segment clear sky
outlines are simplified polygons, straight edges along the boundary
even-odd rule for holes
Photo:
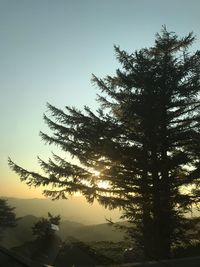
[[[46,110],[46,101],[62,109],[66,105],[80,107],[87,105],[96,110],[97,106],[95,99],[96,90],[91,83],[91,74],[93,73],[100,77],[107,75],[112,75],[119,66],[114,55],[113,45],[115,44],[130,52],[153,44],[155,33],[160,31],[162,25],[166,24],[168,30],[174,31],[179,35],[185,35],[192,30],[198,37],[193,49],[200,49],[200,0],[195,0],[53,0],[0,0],[0,106],[0,196],[41,197],[41,189],[30,189],[25,185],[19,182],[19,178],[8,169],[7,162],[8,155],[18,164],[28,169],[38,170],[36,155],[40,155],[45,160],[55,148],[46,146],[42,143],[38,134],[40,130],[46,131],[46,127],[41,117]]]

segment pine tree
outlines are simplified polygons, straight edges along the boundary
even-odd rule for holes
[[[48,239],[46,238],[53,236],[55,232],[54,227],[51,226],[54,225],[59,226],[61,217],[58,215],[59,216],[54,216],[50,213],[48,213],[48,218],[43,218],[43,217],[40,219],[33,225],[32,230],[33,235],[37,237],[37,239]]]
[[[16,216],[13,210],[15,209],[14,207],[10,207],[5,199],[0,199],[0,234],[2,235],[3,230],[10,227],[14,227],[18,224],[16,224],[17,220]]]
[[[142,49],[130,54],[115,46],[116,56],[123,69],[117,69],[115,76],[101,79],[93,75],[93,81],[102,92],[98,97],[100,108],[94,113],[88,106],[82,111],[70,106],[64,111],[48,104],[51,116],[44,115],[44,119],[53,133],[52,137],[41,132],[42,139],[49,144],[55,144],[59,146],[77,160],[78,164],[73,164],[54,154],[48,162],[38,158],[44,175],[28,171],[9,160],[10,167],[21,176],[21,181],[26,181],[28,185],[38,186],[43,185],[52,185],[55,189],[43,191],[45,195],[57,199],[80,191],[90,203],[96,198],[103,206],[110,208],[120,207],[123,211],[123,217],[131,222],[134,227],[130,229],[129,234],[143,250],[146,258],[169,258],[172,246],[179,243],[186,237],[185,230],[188,225],[185,215],[194,205],[199,203],[200,151],[200,136],[199,129],[200,115],[199,111],[200,107],[199,93],[200,87],[200,52],[189,53],[189,48],[196,39],[191,32],[185,38],[179,38],[174,32],[168,32],[164,26],[160,34],[156,35],[155,43],[153,47]],[[102,182],[108,185],[102,187]]]

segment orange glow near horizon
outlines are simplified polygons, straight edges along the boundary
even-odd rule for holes
[[[6,197],[23,198],[45,198],[43,194],[42,193],[42,189],[40,188],[36,188],[32,187],[30,188],[26,185],[27,184],[14,182],[9,184],[4,184],[4,186],[0,188],[0,197]]]
[[[25,182],[21,182],[19,176],[11,171],[4,169],[6,170],[2,170],[1,175],[2,178],[0,180],[0,197],[7,197],[26,198],[45,198],[43,194],[42,195],[43,188],[41,187],[36,187],[38,188],[33,187],[29,187]]]

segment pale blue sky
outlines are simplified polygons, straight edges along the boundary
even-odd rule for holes
[[[50,151],[55,149],[46,146],[42,143],[38,134],[41,129],[46,130],[41,116],[46,110],[45,105],[47,101],[60,108],[66,105],[72,105],[80,108],[86,104],[96,109],[95,95],[96,91],[91,84],[91,72],[103,78],[106,74],[113,74],[118,65],[114,55],[113,46],[115,44],[130,52],[143,47],[147,47],[153,44],[155,34],[165,23],[169,30],[174,31],[180,35],[184,35],[193,30],[198,37],[193,49],[200,49],[200,0],[194,0],[91,0],[0,0],[0,114],[0,123],[1,127],[0,136],[0,195],[10,195],[39,196],[41,190],[27,190],[26,186],[19,183],[19,179],[7,168],[7,157],[11,156],[14,161],[28,168],[37,168],[36,156],[40,155],[44,158],[48,156]]]

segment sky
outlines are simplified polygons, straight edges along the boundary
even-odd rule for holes
[[[103,77],[114,74],[119,65],[115,57],[113,45],[119,45],[121,49],[131,52],[144,47],[148,47],[153,45],[155,33],[161,31],[162,25],[166,25],[168,30],[176,32],[179,36],[183,36],[192,31],[196,34],[197,40],[192,49],[200,49],[200,0],[194,0],[100,0],[0,0],[0,117],[0,196],[11,196],[25,198],[33,198],[42,197],[42,188],[30,188],[20,182],[19,177],[10,170],[7,163],[8,155],[16,163],[29,170],[39,170],[37,162],[37,155],[46,160],[56,148],[44,145],[39,136],[39,131],[48,131],[42,118],[47,109],[46,105],[47,101],[59,108],[67,106],[74,106],[80,109],[86,104],[95,111],[98,107],[96,100],[97,89],[92,85],[91,80],[92,73],[99,77]]]

